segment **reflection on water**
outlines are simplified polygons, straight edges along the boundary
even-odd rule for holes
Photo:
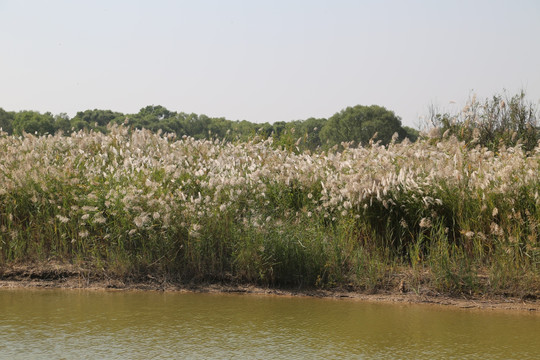
[[[271,358],[296,359],[331,358],[388,359],[392,358],[425,359],[519,359],[536,358],[540,352],[540,315],[534,314],[469,311],[417,305],[396,305],[365,303],[359,301],[262,296],[143,292],[114,292],[71,290],[17,290],[0,290],[0,358],[13,359],[45,358],[50,359],[115,359],[181,358],[186,359],[266,359]]]

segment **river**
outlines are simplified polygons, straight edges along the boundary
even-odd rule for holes
[[[0,294],[0,359],[282,359],[534,359],[540,354],[540,315],[520,312],[486,311],[455,309],[425,305],[381,304],[349,300],[247,295],[127,291],[55,290],[1,289]]]

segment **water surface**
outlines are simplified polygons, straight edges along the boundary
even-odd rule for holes
[[[379,304],[347,300],[241,295],[146,292],[116,292],[77,290],[7,290],[0,290],[0,358],[11,359],[145,359],[156,358],[201,359],[398,359],[534,359],[540,354],[540,316],[536,314],[450,309],[436,306]]]

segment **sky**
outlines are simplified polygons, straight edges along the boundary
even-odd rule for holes
[[[350,105],[382,105],[400,116],[404,125],[419,128],[432,105],[443,111],[458,111],[473,93],[482,99],[506,91],[511,95],[524,90],[529,101],[540,102],[540,0],[485,1],[481,0],[423,1],[271,0],[124,1],[34,0],[0,0],[0,107],[8,111],[31,110],[74,116],[76,112],[91,109],[106,109],[133,114],[148,105],[162,105],[170,110],[263,123],[329,117]]]

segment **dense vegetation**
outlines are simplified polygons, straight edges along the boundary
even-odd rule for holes
[[[424,287],[450,292],[493,292],[520,293],[538,288],[540,277],[540,181],[537,175],[540,159],[538,148],[528,155],[519,147],[506,149],[497,155],[485,148],[470,149],[454,137],[433,144],[430,140],[355,148],[311,154],[276,149],[270,140],[232,143],[188,138],[179,140],[142,130],[131,131],[123,127],[109,127],[108,134],[79,132],[68,136],[0,136],[0,193],[0,263],[54,259],[88,264],[119,275],[159,274],[183,281],[210,281],[232,279],[270,285],[323,286],[346,285],[370,290],[388,286],[403,266],[411,269],[406,281],[418,292]]]
[[[401,125],[401,120],[391,111],[379,106],[364,106],[358,105],[338,112],[329,119],[310,118],[306,120],[257,124],[246,121],[233,121],[222,118],[212,118],[205,115],[189,114],[171,111],[161,106],[148,106],[142,109],[136,114],[124,114],[107,110],[88,110],[79,112],[71,119],[65,114],[54,115],[32,111],[7,112],[0,108],[0,127],[8,134],[22,135],[24,132],[39,135],[54,134],[60,130],[65,136],[82,129],[106,132],[109,124],[123,124],[136,129],[146,129],[156,132],[176,134],[178,138],[188,136],[197,139],[248,140],[256,136],[273,137],[275,144],[292,149],[297,147],[299,151],[307,149],[328,148],[351,140],[357,144],[367,144],[374,136],[383,144],[389,144],[394,133],[398,134],[400,139],[408,138],[414,142],[419,133],[415,130]]]
[[[467,143],[470,148],[479,145],[495,151],[501,147],[509,147],[520,146],[526,151],[531,151],[537,146],[540,139],[538,124],[538,110],[537,105],[527,99],[524,91],[510,97],[507,93],[495,95],[482,101],[477,99],[473,94],[462,111],[454,114],[432,111],[430,115],[432,133],[440,132],[436,137],[452,135]]]
[[[475,127],[470,130],[467,108],[443,129],[435,129],[415,142],[388,139],[388,145],[372,140],[359,148],[346,142],[325,150],[313,151],[287,146],[302,124],[313,127],[306,138],[322,125],[318,139],[341,136],[325,133],[328,126],[347,127],[355,116],[365,119],[374,114],[388,114],[387,123],[400,124],[380,107],[349,107],[328,120],[310,119],[295,124],[287,134],[289,124],[273,124],[274,136],[247,136],[249,140],[222,138],[206,138],[202,130],[193,130],[200,138],[161,133],[151,124],[190,124],[195,128],[193,117],[175,114],[170,122],[144,122],[142,114],[137,122],[148,131],[115,123],[127,121],[124,115],[111,112],[99,112],[101,120],[91,116],[94,112],[79,113],[74,119],[50,116],[56,122],[92,124],[95,130],[68,131],[70,135],[0,134],[0,264],[55,259],[83,264],[119,275],[156,274],[180,281],[242,281],[275,286],[348,286],[358,289],[377,290],[404,279],[412,291],[427,289],[455,293],[540,294],[540,148],[513,134],[505,144],[505,131],[496,130],[497,147],[491,137],[483,137],[482,115],[492,122],[492,114],[504,114],[511,102],[500,102],[494,111],[490,100],[477,114]],[[21,130],[21,119],[34,119],[32,113],[20,112],[6,123],[14,134]],[[538,137],[534,116],[527,115],[528,123]],[[161,121],[171,117],[164,108],[159,108]],[[155,118],[150,108],[146,108],[150,120]],[[36,128],[46,123],[35,120]],[[323,147],[321,142],[306,146]],[[444,126],[446,117],[437,117]]]

